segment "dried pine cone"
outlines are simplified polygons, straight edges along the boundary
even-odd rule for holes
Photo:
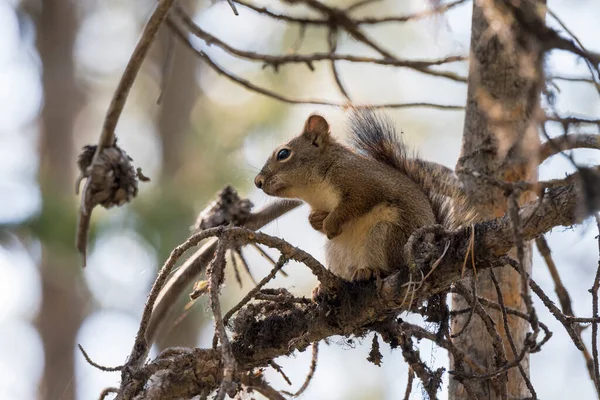
[[[200,213],[193,228],[201,230],[230,224],[239,225],[244,223],[250,214],[253,204],[247,199],[241,199],[235,189],[231,186],[227,186],[217,194],[217,199],[207,206],[208,207]]]
[[[97,146],[93,145],[88,145],[83,147],[83,151],[77,159],[77,163],[82,175],[88,178],[90,191],[85,195],[88,196],[86,203],[93,206],[99,204],[108,209],[114,206],[120,206],[132,200],[138,194],[138,180],[136,171],[131,163],[132,160],[122,149],[115,145],[111,147],[103,149],[98,158],[98,162],[88,171],[95,153]]]

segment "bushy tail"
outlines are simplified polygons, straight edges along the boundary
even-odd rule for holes
[[[418,159],[413,155],[409,156],[407,148],[401,138],[397,135],[393,122],[384,114],[372,108],[361,109],[351,108],[349,118],[349,125],[351,145],[360,153],[393,167],[403,173],[419,185],[428,198],[432,206],[436,222],[450,229],[456,229],[472,222],[475,218],[475,214],[468,204],[467,197],[452,170],[439,164]]]

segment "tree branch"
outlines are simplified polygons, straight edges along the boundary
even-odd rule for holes
[[[313,343],[334,335],[363,335],[369,331],[369,326],[384,317],[408,310],[437,293],[447,291],[453,283],[461,279],[462,265],[466,253],[471,245],[471,227],[452,232],[447,231],[439,226],[421,228],[413,233],[405,248],[407,258],[413,267],[427,273],[433,261],[439,259],[444,250],[448,249],[433,273],[414,294],[413,304],[401,303],[411,288],[406,286],[407,279],[405,271],[400,271],[378,283],[372,282],[362,284],[342,283],[331,298],[321,303],[297,303],[289,304],[270,303],[266,309],[259,304],[250,304],[241,309],[233,319],[231,347],[238,366],[238,373],[267,365],[273,359],[305,348]],[[572,180],[570,185],[549,190],[540,203],[532,202],[522,207],[519,212],[521,221],[529,221],[521,227],[523,240],[529,240],[557,226],[569,226],[581,220],[577,212],[577,180]],[[507,253],[515,244],[510,217],[506,215],[501,218],[476,225],[475,259],[480,270],[504,264],[498,257]],[[240,228],[227,228],[223,231],[240,240],[247,238],[263,243],[271,240],[267,236]],[[298,250],[279,243],[286,257],[307,261]],[[202,381],[201,390],[214,390],[222,380],[218,376],[215,382]],[[221,364],[220,351],[210,353],[211,365]],[[139,389],[140,381],[131,380],[123,382],[122,390],[126,390],[131,384]],[[195,236],[206,236],[216,233],[207,231]]]

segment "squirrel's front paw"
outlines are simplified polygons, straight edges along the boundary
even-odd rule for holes
[[[323,211],[312,211],[309,215],[309,222],[312,227],[316,230],[320,232],[324,232],[324,222],[325,218],[329,215],[329,212]]]
[[[330,218],[331,214],[330,216],[326,218],[323,222],[323,230],[324,232],[330,240],[338,236],[342,233],[341,224],[337,221]]]

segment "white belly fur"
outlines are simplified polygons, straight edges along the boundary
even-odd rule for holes
[[[342,227],[342,233],[333,239],[327,241],[326,250],[327,267],[331,272],[344,279],[351,280],[354,273],[357,269],[381,270],[386,271],[390,269],[387,264],[385,235],[391,224],[398,220],[398,209],[383,205],[378,205],[365,215],[349,222]]]

